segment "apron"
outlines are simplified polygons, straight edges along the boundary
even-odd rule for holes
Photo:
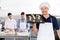
[[[26,22],[21,22],[20,24],[20,28],[23,32],[25,30],[27,33],[28,31],[26,27]]]
[[[19,30],[23,30],[22,31],[26,30],[27,33],[28,31],[26,29],[26,22],[20,22],[20,26]],[[25,38],[23,37],[19,38],[16,40],[25,40]]]
[[[46,22],[48,23],[40,23],[39,28],[37,39],[38,40],[55,40],[54,32],[53,29],[52,20],[51,18],[51,23]]]

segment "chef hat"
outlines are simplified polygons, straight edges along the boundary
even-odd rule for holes
[[[48,7],[49,8],[50,8],[50,4],[48,2],[44,2],[40,4],[40,8],[42,8],[44,6]]]

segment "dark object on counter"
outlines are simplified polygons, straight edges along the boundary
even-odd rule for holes
[[[4,38],[0,38],[0,40],[6,40]]]
[[[4,31],[5,29],[6,28],[2,27],[1,31]]]
[[[4,31],[5,30],[3,26],[1,30],[2,31]],[[5,40],[5,38],[0,38],[0,40]]]

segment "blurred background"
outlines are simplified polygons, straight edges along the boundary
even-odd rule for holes
[[[48,2],[50,5],[51,6],[49,12],[50,10],[50,14],[55,15],[56,15],[60,16],[59,12],[60,13],[59,9],[60,11],[60,0],[0,0],[0,16],[7,16],[7,13],[10,12],[14,15],[18,15],[23,11],[27,14],[34,13],[35,14],[39,13],[37,14],[41,14],[41,12],[39,8],[39,5],[43,2]]]
[[[3,25],[4,25],[4,21],[7,17],[7,13],[11,12],[13,15],[15,20],[17,21],[17,19],[18,19],[21,12],[25,12],[27,14],[41,14],[41,9],[40,11],[39,5],[43,2],[48,2],[50,4],[50,8],[49,13],[57,18],[59,25],[60,27],[60,0],[0,0],[0,20],[2,24]],[[36,37],[38,36],[34,35],[34,32],[31,37],[32,37],[32,40],[36,40]]]

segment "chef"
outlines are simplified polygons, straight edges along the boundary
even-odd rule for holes
[[[29,28],[30,28],[30,24],[28,22],[27,24],[26,16],[24,12],[21,12],[21,18],[18,19],[17,28],[19,32],[28,32]]]
[[[8,19],[6,19],[5,24],[5,26],[4,26],[6,30],[6,31],[10,32],[14,32],[16,29],[16,22],[13,18],[11,13],[8,13]],[[5,40],[14,40],[14,38],[5,38]]]
[[[24,32],[28,33],[28,32],[30,28],[30,24],[28,23],[27,22],[26,18],[26,14],[23,12],[22,11],[20,17],[22,17],[18,19],[17,28],[18,32]],[[25,38],[18,38],[18,40],[25,40]]]
[[[44,2],[40,4],[40,7],[39,7],[42,13],[42,18],[43,20],[47,25],[44,26],[43,28],[41,27],[41,24],[40,23],[36,23],[33,25],[33,30],[36,33],[40,31],[40,33],[41,35],[45,35],[44,32],[41,34],[41,31],[40,30],[44,30],[45,31],[44,27],[46,27],[47,28],[47,25],[49,26],[49,25],[52,26],[52,29],[51,30],[53,29],[53,31],[56,31],[59,32],[59,26],[56,17],[52,16],[49,12],[49,8],[50,8],[50,6],[48,2]],[[49,36],[47,36],[47,38],[45,37],[45,40],[50,40],[48,39]],[[41,39],[41,37],[43,37],[42,40],[44,40],[44,37],[43,36],[40,36],[40,39]],[[53,40],[55,40],[54,37]],[[56,39],[56,40],[59,40],[59,39]],[[55,35],[53,34],[53,36]],[[50,38],[51,39],[52,36]],[[45,32],[48,33],[48,32]],[[48,29],[48,30],[50,30]],[[42,28],[42,29],[41,28]],[[39,30],[39,31],[38,30]],[[38,39],[37,39],[38,40]]]

